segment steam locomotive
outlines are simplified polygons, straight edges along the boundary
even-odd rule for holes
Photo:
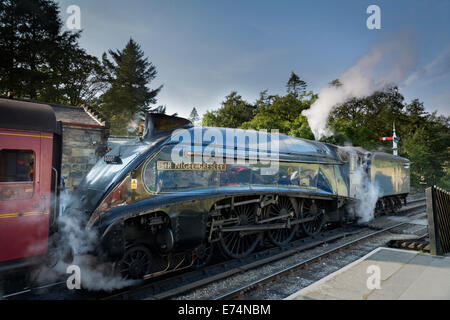
[[[134,278],[148,277],[194,265],[198,267],[207,264],[215,247],[228,258],[242,258],[250,254],[265,239],[278,246],[286,245],[297,234],[315,235],[326,223],[355,221],[355,212],[351,208],[363,184],[373,183],[380,188],[378,210],[394,211],[401,206],[409,192],[409,160],[382,153],[372,153],[360,148],[343,147],[272,133],[233,129],[195,127],[186,119],[157,114],[147,114],[145,130],[141,138],[112,150],[92,168],[77,189],[67,214],[87,215],[87,228],[98,230],[101,238],[99,247],[124,275]]]
[[[344,147],[292,137],[272,132],[219,128],[194,127],[187,119],[159,114],[147,114],[143,135],[112,150],[99,160],[78,186],[63,214],[70,216],[82,217],[86,230],[95,230],[99,236],[96,251],[103,258],[113,263],[122,276],[133,278],[147,278],[188,267],[200,267],[208,263],[215,250],[230,258],[242,258],[249,255],[261,244],[270,241],[273,245],[284,246],[297,235],[313,235],[319,233],[324,225],[332,223],[353,223],[356,219],[355,204],[362,188],[372,183],[379,189],[377,211],[391,212],[401,207],[409,191],[409,161],[405,158],[377,152],[372,153],[360,148]],[[0,237],[2,252],[21,226],[18,219],[16,224],[4,225]],[[50,191],[59,172],[56,165],[53,177],[50,169],[41,172],[41,182],[45,178],[48,182],[46,190]],[[3,197],[0,201],[0,218],[19,206],[18,202],[9,204]],[[45,229],[44,239],[57,215],[54,211],[41,225],[35,224],[34,228]],[[0,146],[1,152],[13,147],[2,138]],[[11,255],[1,255],[0,263],[18,257]],[[60,150],[54,143],[53,158],[60,158]],[[36,198],[29,203],[42,203],[42,198]],[[52,162],[47,151],[48,169]],[[0,180],[0,189],[6,182]],[[8,237],[2,234],[8,228]],[[52,131],[53,137],[61,137]]]

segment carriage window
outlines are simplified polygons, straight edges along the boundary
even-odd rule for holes
[[[27,199],[32,197],[34,189],[33,186],[35,157],[33,151],[29,150],[20,150],[2,149],[0,152],[0,200],[6,200]],[[18,184],[16,182],[24,182]]]
[[[34,155],[33,151],[27,150],[12,150],[4,149],[0,151],[0,182],[18,182],[33,181],[34,161]]]

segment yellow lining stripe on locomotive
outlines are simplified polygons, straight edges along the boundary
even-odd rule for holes
[[[20,136],[37,137],[42,138],[40,137],[45,138],[53,139],[53,137],[51,136],[42,136],[38,135],[22,134],[18,134],[10,133],[0,132],[0,135],[7,135]]]

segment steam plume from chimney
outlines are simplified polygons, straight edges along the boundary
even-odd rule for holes
[[[370,95],[379,90],[381,90],[388,85],[404,81],[416,65],[416,58],[415,51],[412,47],[411,36],[408,32],[401,32],[393,38],[385,42],[372,46],[369,51],[339,77],[340,86],[336,86],[329,84],[323,87],[319,91],[319,97],[312,105],[309,109],[303,111],[302,114],[307,117],[309,125],[316,139],[331,135],[329,128],[327,128],[327,119],[332,110],[352,98],[362,98]]]

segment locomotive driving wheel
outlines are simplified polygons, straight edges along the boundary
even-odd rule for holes
[[[286,223],[290,219],[296,218],[295,204],[293,199],[286,197],[280,197],[277,203],[271,205],[266,209],[266,213],[265,218],[271,218],[281,216],[282,218],[269,223]],[[278,246],[282,246],[286,244],[292,240],[298,229],[298,225],[293,225],[292,227],[286,228],[275,229],[269,230],[266,234],[271,243]]]
[[[151,254],[147,248],[143,246],[139,245],[140,246],[134,246],[126,250],[126,251],[123,257],[118,263],[118,269],[123,278],[128,279],[142,279],[144,275],[148,274],[150,272],[151,258]]]
[[[244,233],[240,231],[233,231],[231,232],[222,232],[219,243],[220,247],[225,255],[232,258],[242,258],[248,256],[257,246],[261,238],[261,232],[248,233]],[[255,205],[242,205],[234,208],[231,212],[229,218],[237,218],[237,223],[233,226],[249,226],[255,224],[255,213],[256,209]]]
[[[312,199],[302,199],[300,207],[300,214],[301,218],[312,218],[312,220],[302,223],[302,228],[305,233],[310,236],[316,235],[320,232],[324,222],[324,210],[318,205],[316,200]]]

